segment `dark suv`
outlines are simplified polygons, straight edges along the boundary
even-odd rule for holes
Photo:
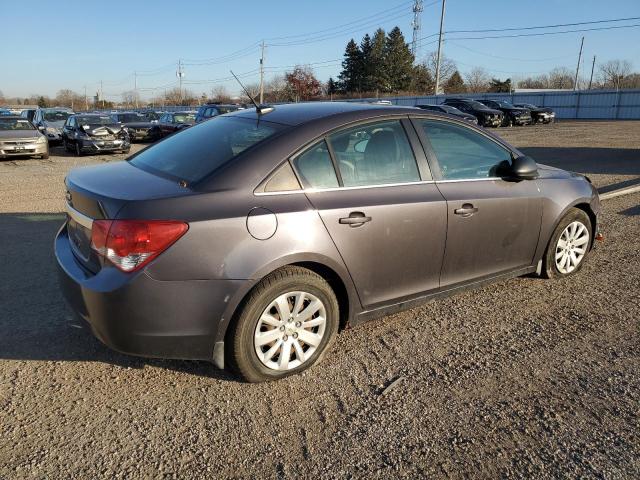
[[[309,102],[233,112],[190,127],[137,153],[126,161],[74,169],[66,177],[67,218],[54,244],[65,299],[104,343],[120,351],[146,356],[209,360],[220,366],[229,365],[249,381],[276,379],[302,371],[326,355],[339,329],[493,281],[536,272],[544,277],[565,277],[580,271],[596,236],[600,206],[598,193],[585,176],[538,164],[499,138],[463,120],[413,108],[342,102]],[[546,290],[532,288],[531,296]]]
[[[530,111],[525,108],[520,108],[513,105],[509,102],[502,100],[477,100],[481,103],[487,106],[487,107],[502,111],[504,115],[503,119],[502,126],[524,125],[533,123]]]
[[[476,117],[479,125],[486,127],[497,127],[501,125],[503,120],[503,113],[499,110],[492,109],[481,103],[474,100],[455,98],[445,99],[443,104],[446,105],[452,106],[465,113],[470,114]]]
[[[213,117],[235,111],[239,109],[240,107],[236,105],[230,105],[214,103],[210,103],[201,106],[198,108],[195,120],[196,123],[198,123]]]

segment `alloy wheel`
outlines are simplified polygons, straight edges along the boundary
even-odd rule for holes
[[[555,257],[556,267],[560,273],[565,274],[570,273],[576,269],[584,257],[587,251],[589,239],[589,231],[587,227],[579,221],[573,221],[565,228],[559,238],[556,246]]]
[[[283,371],[293,369],[298,367],[310,359],[322,342],[327,327],[326,308],[320,299],[310,293],[301,291],[295,291],[282,294],[272,301],[263,312],[256,327],[254,335],[254,346],[256,355],[262,364],[270,369]]]

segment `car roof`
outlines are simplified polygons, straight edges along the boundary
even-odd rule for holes
[[[21,116],[17,115],[2,115],[0,118],[3,119],[18,119],[24,121],[25,121],[25,118]]]
[[[304,103],[284,104],[276,105],[272,106],[273,110],[260,116],[261,120],[273,122],[291,126],[299,125],[314,120],[335,115],[366,111],[370,113],[372,117],[378,114],[388,115],[394,113],[405,114],[409,111],[415,111],[414,107],[403,107],[355,102],[302,102]],[[247,118],[257,119],[258,116],[254,108],[249,108],[244,110],[238,110],[225,115],[228,116],[235,116]]]

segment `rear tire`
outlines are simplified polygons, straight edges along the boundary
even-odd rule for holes
[[[48,154],[44,154],[39,157],[42,159],[49,159],[49,154],[47,153]]]
[[[593,237],[592,225],[588,216],[584,211],[577,208],[571,208],[567,214],[560,221],[551,237],[544,256],[541,275],[545,278],[561,278],[575,274],[581,269],[589,252]]]
[[[78,142],[76,142],[75,145],[75,155],[79,157],[83,155],[83,153],[80,146]]]
[[[286,266],[270,274],[256,285],[242,304],[234,322],[229,328],[226,339],[227,361],[233,370],[248,382],[260,382],[280,379],[303,371],[320,361],[335,339],[339,323],[339,306],[335,295],[327,281],[312,271],[301,267]]]

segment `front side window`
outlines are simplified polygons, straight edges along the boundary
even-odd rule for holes
[[[416,160],[403,127],[399,120],[379,122],[364,124],[334,133],[329,137],[343,181],[344,187],[390,184],[420,181]]]
[[[323,140],[308,149],[300,155],[293,161],[305,188],[334,188],[339,186],[336,174],[326,142]]]
[[[265,121],[258,122],[249,119],[221,117],[219,116],[185,130],[179,135],[175,135],[145,149],[130,160],[131,164],[144,170],[190,182],[199,181],[249,148],[263,141],[283,129],[282,125]]]
[[[457,180],[486,178],[499,176],[499,170],[509,165],[511,161],[511,155],[509,151],[495,142],[474,130],[448,122],[433,120],[420,120],[418,121],[429,141],[437,158],[443,180]]]

